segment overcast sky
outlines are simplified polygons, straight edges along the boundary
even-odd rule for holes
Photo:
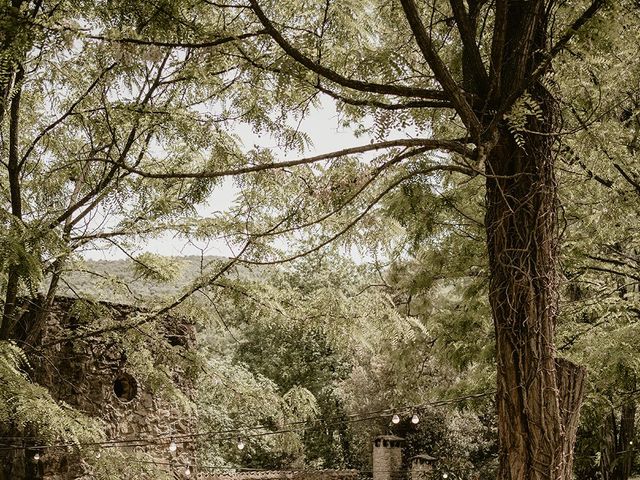
[[[366,143],[367,139],[357,139],[351,130],[339,127],[338,115],[332,100],[325,100],[320,108],[311,110],[301,125],[301,130],[306,132],[312,138],[313,146],[301,156],[298,152],[291,152],[287,154],[278,148],[272,138],[257,137],[248,125],[241,127],[236,132],[242,139],[246,148],[250,148],[254,145],[273,148],[274,152],[278,153],[277,158],[288,159],[319,154]],[[150,252],[168,256],[199,255],[204,252],[205,255],[227,256],[234,255],[223,241],[200,242],[190,243],[187,239],[176,237],[170,234],[166,234],[160,237],[146,241],[135,251],[130,253],[139,254],[145,252]],[[206,204],[198,206],[199,215],[205,216],[214,211],[223,211],[231,206],[237,191],[229,177],[212,195]],[[111,260],[127,258],[123,252],[115,248],[111,248],[107,250],[88,250],[82,253],[86,259],[104,260]]]

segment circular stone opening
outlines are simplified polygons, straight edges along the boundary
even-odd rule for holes
[[[119,400],[123,402],[129,402],[135,398],[137,394],[137,382],[133,376],[127,373],[120,373],[115,379],[113,383],[113,389],[114,393]]]

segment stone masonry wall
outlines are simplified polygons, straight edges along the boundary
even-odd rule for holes
[[[169,435],[195,431],[195,419],[187,417],[169,402],[156,397],[148,386],[142,384],[129,372],[126,356],[117,341],[98,338],[58,342],[53,341],[63,334],[77,330],[79,319],[74,317],[75,299],[58,298],[52,311],[43,336],[42,345],[51,344],[33,365],[37,382],[48,388],[54,398],[63,401],[90,416],[102,419],[106,423],[107,438],[136,439],[166,435],[166,445],[147,447],[130,447],[132,451],[146,452],[150,462],[156,458],[161,462],[166,462],[168,454]],[[51,450],[43,452],[37,470],[37,478],[49,480],[68,480],[82,477],[86,472],[81,459],[72,451]],[[116,319],[123,319],[140,312],[132,306],[100,303],[95,310],[96,315],[104,314]],[[175,319],[171,319],[173,327],[171,342],[194,342],[194,335],[187,325],[175,332]],[[193,446],[180,444],[179,450],[172,460],[178,464],[188,463],[193,456]],[[174,382],[183,393],[191,394],[191,385],[178,383],[174,377]],[[129,479],[127,472],[123,471],[118,479]]]
[[[373,480],[399,480],[402,476],[402,444],[404,440],[403,438],[387,435],[374,438],[372,467],[373,473]]]

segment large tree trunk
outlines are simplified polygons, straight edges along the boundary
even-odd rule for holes
[[[557,306],[557,283],[555,263],[557,244],[556,211],[556,193],[550,137],[539,135],[527,135],[523,148],[517,145],[507,128],[503,127],[498,141],[487,160],[487,205],[486,228],[491,272],[490,299],[494,319],[497,348],[497,394],[500,452],[500,480],[571,479],[572,459],[579,410],[583,394],[584,370],[565,360],[556,359],[554,341]],[[539,129],[546,122],[534,122]]]
[[[490,274],[490,299],[496,335],[498,428],[500,449],[499,480],[568,480],[572,478],[573,454],[579,411],[583,397],[585,370],[565,360],[557,359],[554,341],[558,301],[558,283],[556,269],[558,242],[557,213],[557,189],[554,171],[555,104],[550,94],[538,83],[526,88],[530,99],[535,102],[537,113],[527,115],[525,129],[504,117],[496,128],[495,141],[485,160],[486,184],[486,224]],[[515,1],[505,3],[505,36],[494,38],[492,69],[498,77],[489,98],[489,107],[499,110],[506,99],[528,82],[540,60],[535,53],[547,48],[547,19],[543,1]]]
[[[572,460],[579,410],[583,396],[584,370],[565,360],[557,359],[554,343],[558,288],[556,265],[558,239],[556,182],[554,176],[554,157],[552,145],[553,113],[550,99],[541,91],[534,97],[543,113],[539,118],[531,116],[526,129],[540,134],[518,133],[518,142],[506,123],[500,127],[497,143],[487,158],[487,213],[486,222],[489,259],[491,271],[490,296],[497,342],[497,394],[500,452],[499,478],[503,480],[572,479]]]

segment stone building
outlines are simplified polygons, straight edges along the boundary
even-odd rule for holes
[[[435,461],[436,463],[437,459],[427,454],[419,454],[411,457],[410,480],[427,480],[431,478],[433,472]]]
[[[427,454],[422,454],[414,456],[410,459],[410,471],[403,470],[403,447],[406,440],[401,437],[390,435],[382,435],[377,437],[373,441],[373,458],[372,462],[373,480],[429,480],[432,478],[434,465],[437,459]]]
[[[193,444],[180,443],[180,435],[197,431],[196,419],[178,410],[173,402],[154,394],[154,389],[136,376],[136,372],[130,367],[125,348],[115,335],[83,337],[87,325],[94,323],[113,325],[147,313],[143,310],[129,305],[105,302],[90,302],[59,296],[50,312],[42,334],[41,353],[32,356],[34,380],[47,388],[53,397],[92,417],[104,421],[107,438],[133,441],[128,447],[118,444],[118,449],[143,454],[152,463],[157,460],[158,468],[173,472],[184,479],[187,464],[190,477],[202,480],[357,480],[370,475],[354,470],[317,470],[252,471],[229,474],[202,471],[197,466]],[[53,480],[90,479],[85,460],[74,448],[58,450],[41,450],[37,462],[33,458],[33,450],[17,450],[2,458],[6,479]],[[403,470],[403,438],[392,435],[381,435],[373,439],[372,472],[373,480],[430,480],[434,458],[427,455],[411,457],[411,471]],[[188,347],[195,343],[194,328],[182,319],[167,315],[157,320],[157,325],[168,345]],[[194,390],[176,365],[164,365],[176,389],[189,397]],[[114,480],[143,480],[151,477],[122,470]],[[166,442],[151,446],[134,440],[163,437]],[[171,456],[167,450],[174,434],[179,450]],[[92,455],[98,455],[101,450],[97,449]],[[25,315],[31,314],[26,308]]]
[[[382,435],[375,438],[373,442],[373,451],[372,462],[373,480],[400,480],[402,477],[402,448],[404,443],[404,439],[400,437],[392,435]]]
[[[31,355],[34,380],[48,389],[55,400],[64,402],[89,416],[104,421],[107,438],[134,440],[162,436],[167,445],[142,446],[142,442],[133,442],[122,450],[133,452],[144,452],[151,463],[155,457],[166,462],[171,435],[178,435],[195,430],[195,420],[177,408],[175,403],[154,393],[154,388],[137,378],[128,361],[126,350],[114,334],[88,338],[82,338],[88,324],[95,323],[117,327],[118,323],[147,313],[133,306],[103,302],[91,302],[58,296],[49,314],[42,335],[40,350]],[[5,478],[17,479],[65,480],[79,478],[86,474],[86,462],[74,449],[42,449],[36,462],[32,450],[12,452],[10,460],[5,457]],[[196,340],[193,327],[179,318],[166,315],[157,320],[156,324],[166,340],[158,349],[179,345],[187,347]],[[192,387],[175,365],[161,364],[170,384],[188,397],[192,394]],[[188,463],[193,454],[188,445],[181,445],[174,459],[178,463]],[[140,334],[140,342],[152,340]],[[122,479],[131,478],[122,472]],[[27,308],[23,315],[31,315]],[[162,357],[154,360],[162,363]],[[98,449],[92,455],[99,456]],[[151,349],[152,345],[143,345]]]

